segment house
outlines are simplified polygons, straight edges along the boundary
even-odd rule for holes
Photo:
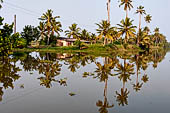
[[[74,42],[78,39],[69,38],[61,37],[57,39],[57,46],[73,46]],[[91,42],[89,41],[83,40],[79,40],[82,42],[88,44]]]

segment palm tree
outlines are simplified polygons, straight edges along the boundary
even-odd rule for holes
[[[40,22],[38,27],[40,31],[40,36],[42,40],[43,38],[43,41],[46,36],[45,30],[46,31],[45,27],[45,23],[44,22]]]
[[[0,10],[2,7],[1,3],[3,3],[3,0],[0,0]]]
[[[96,29],[97,33],[99,33],[98,38],[101,39],[102,39],[104,35],[104,45],[106,45],[108,40],[108,39],[113,40],[113,36],[112,38],[111,33],[113,29],[113,27],[111,27],[110,23],[107,23],[109,22],[104,20],[98,24],[95,24],[100,28]]]
[[[110,23],[110,4],[111,0],[107,0],[107,6],[108,18],[108,23]]]
[[[121,0],[121,2],[119,6],[119,7],[123,5],[124,5],[124,9],[126,12],[126,18],[128,18],[128,8],[130,11],[132,7],[133,9],[132,0]]]
[[[120,23],[122,24],[116,24],[120,27],[117,28],[120,30],[119,33],[120,34],[123,36],[125,33],[125,43],[127,43],[127,42],[130,36],[131,37],[135,37],[135,33],[136,31],[135,30],[136,26],[133,26],[132,22],[134,21],[129,19],[131,18],[126,18],[124,21],[123,19]]]
[[[48,9],[46,13],[43,13],[43,17],[42,15],[41,18],[38,19],[44,22],[45,31],[46,29],[47,33],[47,37],[48,37],[47,41],[47,45],[49,45],[50,36],[55,34],[53,33],[56,32],[59,36],[59,32],[63,31],[61,29],[61,23],[60,22],[56,22],[56,19],[61,17],[57,16],[53,17],[52,13],[54,12],[50,9],[49,10]]]
[[[144,32],[148,35],[150,31],[149,27],[145,26],[143,30],[143,32]]]
[[[147,16],[146,14],[145,21],[148,23],[150,23],[152,19],[152,17],[149,13]]]
[[[52,21],[52,33],[53,37],[55,32],[58,36],[60,36],[60,32],[64,32],[63,31],[61,28],[62,26],[60,22],[57,22],[55,18],[53,18]]]
[[[100,107],[99,112],[102,113],[108,113],[108,109],[107,111],[108,108],[113,108],[114,106],[114,104],[110,105],[109,104],[108,100],[107,99],[107,82],[105,82],[104,95],[104,102],[103,102],[100,100],[99,99],[97,103],[96,101],[96,106],[99,107]]]
[[[90,38],[90,33],[85,29],[83,30],[82,31],[80,35],[80,38],[85,40],[89,40]]]
[[[120,35],[116,27],[115,26],[111,33],[111,37],[112,36],[114,41],[118,39],[120,36]]]
[[[139,30],[137,40],[137,44],[139,44],[140,40],[140,35],[139,35],[141,31],[141,17],[144,13],[145,15],[146,13],[143,6],[139,6],[138,8],[137,6],[136,14],[139,14]]]
[[[78,28],[76,23],[75,23],[74,23],[68,28],[70,29],[65,31],[65,35],[69,37],[70,39],[71,37],[75,39],[79,39],[80,35],[80,33],[79,33],[81,29],[79,27]]]

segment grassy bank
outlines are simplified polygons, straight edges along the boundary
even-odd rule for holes
[[[121,45],[115,45],[117,46],[111,45],[103,46],[99,44],[94,44],[96,45],[90,45],[86,46],[86,48],[79,49],[79,48],[75,46],[63,47],[54,47],[38,48],[28,48],[18,49],[16,48],[12,50],[15,52],[35,52],[33,51],[40,52],[53,52],[68,53],[81,52],[90,53],[94,53],[96,54],[101,53],[99,54],[103,53],[104,54],[118,52],[137,52],[144,51],[142,50],[138,47],[135,45],[128,45],[126,48],[126,49]],[[158,47],[153,47],[155,48],[151,48],[154,49],[162,49]]]

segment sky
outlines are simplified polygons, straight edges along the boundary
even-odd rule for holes
[[[63,27],[62,28],[64,31],[67,30],[70,25],[76,22],[81,29],[86,29],[90,32],[94,32],[95,34],[97,26],[94,24],[102,21],[100,20],[105,20],[107,19],[107,15],[106,4],[107,0],[4,0],[3,7],[0,11],[0,16],[4,17],[4,22],[9,23],[9,24],[13,22],[15,13],[17,16],[17,31],[20,33],[25,25],[29,25],[38,26],[39,22],[38,18],[45,12],[46,12],[48,8],[53,10],[53,14],[54,16],[58,16],[62,17],[58,20],[61,21]],[[134,20],[134,25],[138,26],[139,17],[140,16],[135,14],[136,8],[140,5],[144,6],[147,14],[151,14],[152,16],[152,22],[149,24],[146,24],[144,20],[144,15],[143,18],[142,23],[142,27],[148,25],[151,29],[152,32],[156,27],[160,28],[160,32],[164,34],[167,38],[168,41],[170,41],[170,33],[169,28],[170,24],[169,19],[170,21],[170,16],[168,12],[170,11],[170,0],[132,0],[134,8],[129,12],[129,17]],[[125,18],[125,12],[123,9],[123,7],[119,7],[120,2],[119,4],[118,0],[111,0],[111,22],[112,26],[116,26],[116,24],[120,23],[121,20]],[[60,35],[64,36],[64,32]]]

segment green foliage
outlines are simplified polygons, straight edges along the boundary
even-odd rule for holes
[[[75,23],[74,23],[68,28],[70,29],[65,31],[65,35],[69,37],[67,38],[72,38],[76,39],[80,38],[80,30],[81,30],[78,26],[77,28],[77,24]]]
[[[104,36],[104,41],[103,45],[106,45],[108,43],[108,39],[109,40],[113,41],[113,36],[112,38],[111,34],[114,28],[112,27],[111,27],[110,23],[109,23],[105,20],[104,20],[98,24],[96,24],[98,27],[98,29],[96,29],[97,33],[99,34],[97,38],[100,39],[102,39]]]
[[[135,25],[134,27],[132,22],[134,21],[129,19],[131,18],[126,18],[124,21],[123,19],[120,23],[122,24],[116,24],[120,27],[118,27],[119,31],[119,34],[123,36],[124,34],[125,36],[125,41],[124,39],[125,43],[127,43],[128,39],[131,37],[135,37],[135,35],[136,29],[135,31],[136,26]]]
[[[76,40],[74,43],[74,45],[78,46],[79,49],[81,49],[84,45],[85,47],[84,43],[79,40]]]
[[[22,48],[26,47],[27,43],[26,39],[22,38],[19,33],[15,33],[17,34],[13,34],[11,37],[11,41],[13,45],[12,44],[13,48]]]
[[[24,27],[22,32],[21,33],[22,39],[23,37],[26,41],[26,44],[27,46],[30,45],[31,41],[35,41],[39,39],[40,35],[40,31],[39,31],[38,27],[30,26],[32,25],[28,25]]]
[[[12,48],[11,37],[13,30],[13,24],[9,25],[7,24],[3,25],[3,23],[2,23],[4,19],[1,17],[0,18],[0,26],[4,25],[2,26],[4,27],[0,28],[0,55],[4,56],[8,56],[11,52]]]
[[[44,14],[38,19],[41,20],[39,27],[40,32],[41,31],[40,35],[41,33],[41,38],[44,39],[44,37],[47,37],[47,45],[51,44],[50,43],[50,40],[51,36],[54,36],[56,32],[58,38],[60,36],[60,32],[64,31],[61,29],[62,26],[60,22],[55,20],[58,18],[60,18],[59,16],[55,16],[54,18],[53,13],[53,12],[50,8],[46,13],[42,13]]]

